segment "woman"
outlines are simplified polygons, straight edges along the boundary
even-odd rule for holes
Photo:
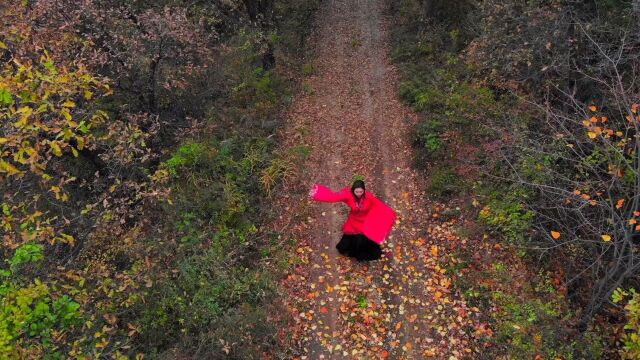
[[[336,247],[341,254],[355,258],[359,261],[380,259],[382,252],[380,245],[390,232],[396,217],[395,211],[365,189],[365,183],[361,180],[357,180],[352,184],[351,188],[347,187],[338,192],[334,192],[330,189],[320,184],[314,185],[309,194],[312,200],[326,202],[345,202],[350,208],[350,212],[342,229],[344,234]]]

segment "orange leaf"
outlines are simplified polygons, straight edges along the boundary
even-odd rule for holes
[[[639,105],[636,103],[635,103],[631,105],[631,110],[634,114],[637,113]]]
[[[395,330],[399,330],[402,326],[402,322],[398,322],[395,327]]]
[[[634,218],[633,218],[629,220],[629,224],[632,225],[636,224],[637,222],[638,221]]]
[[[551,231],[551,235],[553,238],[554,239],[558,239],[561,235],[561,233],[557,231]]]
[[[597,111],[597,107],[595,105],[591,105],[590,107],[589,105],[589,109],[594,112]]]
[[[609,119],[605,116],[604,115],[601,119],[602,123],[606,123],[608,120]]]
[[[622,208],[625,201],[624,199],[620,199],[617,201],[616,208],[618,209]]]
[[[636,231],[640,231],[640,225],[636,225],[635,229]]]
[[[438,257],[438,250],[437,246],[433,245],[431,247],[431,253],[433,257]]]
[[[329,311],[327,307],[324,306],[320,308],[320,312],[324,314],[328,313]]]

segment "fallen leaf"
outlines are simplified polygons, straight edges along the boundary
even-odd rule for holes
[[[433,257],[438,257],[438,249],[436,245],[432,245],[431,248],[431,253]]]

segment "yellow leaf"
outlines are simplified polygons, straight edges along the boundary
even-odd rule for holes
[[[12,164],[1,159],[0,160],[0,172],[5,172],[10,174],[8,175],[14,175],[20,173],[20,171],[13,165]]]
[[[612,240],[611,236],[607,234],[602,234],[604,235],[601,235],[602,240],[606,242],[608,242]]]
[[[67,121],[71,121],[72,119],[72,117],[68,109],[67,108],[63,108],[61,111],[62,114]]]
[[[0,144],[3,144],[9,141],[9,139],[8,138],[0,137]]]
[[[6,49],[8,48],[6,44],[4,42],[0,41],[0,49]]]
[[[31,115],[33,113],[33,109],[32,108],[27,106],[22,106],[16,113],[16,114],[20,114],[21,113],[22,115],[19,120],[15,123],[14,124],[15,127],[22,127],[26,126],[27,122],[27,120]]]
[[[77,145],[77,149],[81,151],[84,149],[85,143],[84,138],[80,136],[76,136]]]
[[[637,222],[638,221],[634,218],[633,218],[629,220],[629,224],[632,225],[636,224]]]
[[[594,139],[595,139],[597,135],[596,134],[595,132],[588,132],[588,134],[589,138]]]
[[[54,141],[50,143],[51,148],[53,152],[56,156],[62,156],[62,151],[59,145],[56,141]]]
[[[551,235],[553,239],[558,239],[561,235],[561,233],[557,231],[551,231]]]
[[[67,99],[62,105],[63,107],[72,108],[76,106],[75,102],[69,99]]]

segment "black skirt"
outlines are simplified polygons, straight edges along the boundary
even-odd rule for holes
[[[356,258],[359,261],[377,260],[381,258],[382,252],[380,245],[369,239],[362,234],[344,234],[339,242],[336,246],[337,250],[343,255]]]

